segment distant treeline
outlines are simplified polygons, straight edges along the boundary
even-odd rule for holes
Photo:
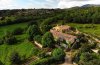
[[[77,8],[63,9],[26,9],[12,10],[0,10],[0,26],[12,24],[24,22],[28,22],[32,20],[43,20],[40,22],[51,23],[57,23],[59,19],[60,20],[61,20],[65,23],[83,23],[81,24],[89,23],[93,23],[97,24],[100,23],[99,20],[100,22],[100,7],[85,7],[87,8],[83,7],[85,8],[79,7],[75,7]]]
[[[77,23],[100,23],[100,7],[88,7],[84,8],[80,7],[82,8],[74,8],[66,10],[65,14],[64,19],[65,20],[68,22]]]
[[[20,10],[1,10],[0,13],[0,26],[8,25],[18,23],[27,22],[36,20],[43,20],[47,18],[53,17],[59,14],[62,10],[54,9],[20,9],[22,10],[18,9]],[[43,21],[41,21],[41,22],[42,22]]]

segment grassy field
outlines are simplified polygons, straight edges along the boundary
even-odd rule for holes
[[[96,36],[100,37],[100,24],[81,24],[71,23],[66,24],[76,28],[80,31],[83,32]]]
[[[16,24],[5,26],[1,26],[0,29],[0,37],[4,35],[6,31],[10,31],[14,30],[14,29],[19,27],[23,28],[27,27],[27,23],[18,23],[20,24]]]
[[[21,41],[14,45],[5,45],[7,44],[0,45],[0,61],[4,63],[4,65],[11,65],[10,59],[9,59],[12,53],[16,52],[19,53],[19,54],[21,58],[22,59],[26,59],[32,56],[33,55],[33,51],[35,47],[32,43],[27,40],[27,34],[23,33],[25,34],[20,35],[16,35],[16,37],[18,40],[22,40]],[[27,25],[27,23],[19,23],[21,24],[17,24],[5,26],[0,27],[0,37],[2,37],[5,33],[5,31],[11,31],[16,28],[18,27],[25,28]]]
[[[27,41],[23,41],[25,42],[19,44],[13,45],[7,45],[3,44],[5,45],[0,45],[0,60],[6,65],[10,65],[11,64],[9,59],[12,53],[16,52],[19,53],[19,54],[22,60],[23,59],[26,58],[24,59],[31,57],[33,54],[34,45],[31,43]]]

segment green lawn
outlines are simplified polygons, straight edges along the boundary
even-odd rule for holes
[[[20,27],[23,28],[27,27],[27,23],[18,23],[20,24],[16,24],[5,26],[0,26],[0,37],[4,35],[6,31],[11,31],[16,28]]]
[[[100,24],[92,24],[94,25],[90,24],[81,24],[71,23],[66,24],[69,25],[78,29],[79,31],[87,33],[93,35],[100,37]],[[93,26],[94,26],[94,27],[93,28]]]

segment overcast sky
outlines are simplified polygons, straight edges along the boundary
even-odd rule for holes
[[[100,4],[100,0],[0,0],[0,9],[14,9],[27,8],[68,8],[76,6],[81,6],[87,4]]]

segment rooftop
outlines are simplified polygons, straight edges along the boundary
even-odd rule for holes
[[[65,40],[71,43],[74,43],[77,38],[76,36],[70,34],[64,33],[61,31],[64,30],[67,32],[70,32],[68,31],[72,29],[69,29],[72,27],[65,25],[61,25],[63,26],[57,26],[50,30],[51,34],[52,33],[54,37],[60,39],[61,40]]]

